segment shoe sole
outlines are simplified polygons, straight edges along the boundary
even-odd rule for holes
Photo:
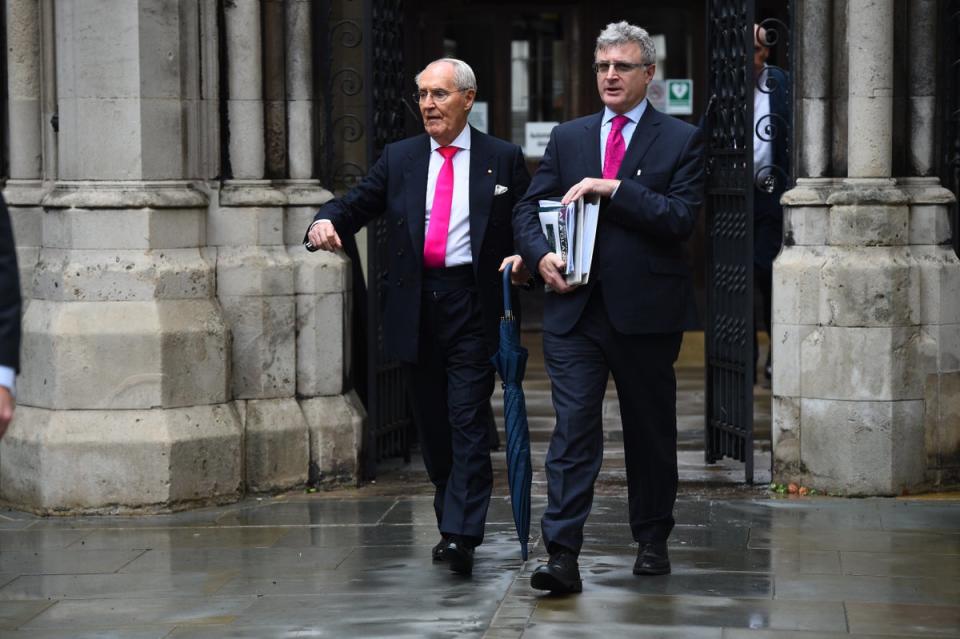
[[[538,590],[544,590],[556,593],[582,593],[582,581],[573,582],[572,584],[563,582],[550,574],[542,572],[535,572],[531,577],[531,587]]]
[[[641,568],[639,569],[635,568],[633,571],[633,575],[644,576],[659,576],[669,574],[671,573],[671,569],[668,565],[668,567],[657,569],[645,569]]]

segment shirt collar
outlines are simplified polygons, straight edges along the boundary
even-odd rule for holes
[[[647,98],[644,98],[637,106],[624,114],[632,123],[637,123],[644,113],[648,102]],[[605,107],[603,116],[602,125],[604,126],[610,123],[610,122],[617,114],[607,107]]]
[[[458,147],[462,150],[469,150],[471,143],[471,128],[469,124],[464,126],[464,128],[458,136],[451,142],[450,146],[454,146]],[[430,139],[431,149],[431,153],[441,146],[436,140],[431,137]]]

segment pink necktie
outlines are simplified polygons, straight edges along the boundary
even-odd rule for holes
[[[625,115],[616,115],[611,122],[611,129],[606,142],[604,162],[602,175],[604,179],[615,179],[625,154],[626,147],[622,133],[622,130],[629,120]]]
[[[447,146],[436,149],[445,158],[438,175],[424,247],[424,268],[442,268],[445,264],[445,256],[452,201],[454,182],[453,156],[459,151],[459,147]]]

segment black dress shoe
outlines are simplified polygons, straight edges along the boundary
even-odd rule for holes
[[[536,568],[531,576],[531,587],[538,590],[547,590],[553,593],[582,593],[582,583],[576,557],[572,552],[564,550],[551,554],[547,563]]]
[[[443,535],[440,540],[432,549],[432,561],[437,562],[443,561],[443,552],[446,546],[449,542],[449,538],[445,535]]]
[[[455,573],[465,575],[470,575],[472,571],[474,559],[474,547],[460,538],[450,538],[447,542],[442,551],[442,560],[448,563],[450,570]]]
[[[633,570],[634,575],[663,575],[671,573],[671,565],[668,557],[667,546],[665,542],[658,543],[642,543],[639,548],[637,558]]]

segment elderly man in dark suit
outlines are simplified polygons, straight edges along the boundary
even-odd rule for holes
[[[0,438],[5,433],[14,413],[15,405],[14,392],[16,375],[19,370],[19,359],[21,328],[21,299],[17,261],[10,216],[4,200],[0,196]]]
[[[577,558],[583,542],[583,526],[591,508],[594,484],[602,463],[602,405],[609,373],[616,382],[621,413],[632,535],[640,545],[633,573],[656,576],[670,571],[666,542],[675,522],[672,514],[678,482],[676,451],[676,382],[673,368],[685,329],[696,325],[690,274],[683,258],[682,242],[692,233],[704,186],[702,138],[699,129],[656,111],[646,100],[646,91],[655,74],[655,44],[644,29],[622,22],[608,25],[597,39],[594,68],[604,109],[599,113],[556,126],[527,194],[515,209],[515,239],[526,264],[533,265],[552,290],[545,295],[543,348],[557,417],[546,461],[548,504],[542,520],[542,535],[551,559],[532,573],[531,587],[556,592],[579,592],[582,587]],[[571,289],[561,276],[562,259],[551,251],[538,225],[538,199],[559,196],[567,203],[581,196],[600,197],[600,214],[589,284]]]
[[[434,505],[441,537],[433,552],[434,559],[447,561],[452,572],[471,574],[474,549],[481,541],[493,482],[486,415],[495,380],[490,358],[497,348],[499,319],[504,310],[498,270],[509,259],[520,269],[516,279],[526,278],[520,259],[513,251],[512,209],[530,182],[520,147],[478,132],[466,123],[476,95],[476,78],[468,65],[460,60],[445,58],[430,63],[416,78],[418,102],[426,133],[388,145],[366,177],[345,196],[322,206],[308,232],[309,244],[329,251],[340,248],[340,234],[352,234],[376,216],[387,216],[392,251],[388,268],[390,288],[385,301],[385,346],[409,366],[424,464],[436,489]]]

